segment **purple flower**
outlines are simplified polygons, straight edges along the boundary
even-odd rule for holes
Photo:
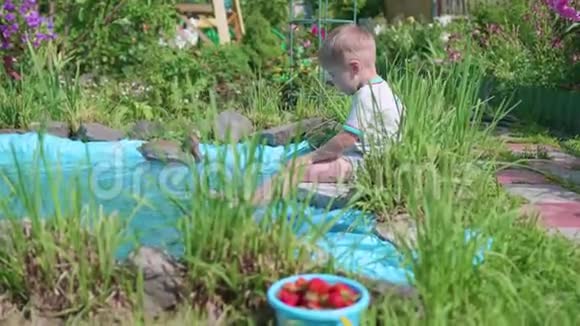
[[[546,0],[550,8],[555,11],[561,16],[565,18],[576,22],[580,22],[580,11],[577,11],[572,5],[570,0]]]
[[[16,10],[16,8],[14,4],[13,4],[11,0],[6,0],[3,6],[3,8],[5,11],[12,12]]]
[[[16,17],[16,15],[12,13],[7,13],[4,18],[7,22],[11,22],[15,21]]]
[[[37,11],[32,11],[25,16],[25,20],[27,24],[30,28],[36,28],[40,26],[41,25],[41,21],[40,16]]]

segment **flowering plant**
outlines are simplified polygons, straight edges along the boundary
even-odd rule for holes
[[[580,10],[576,10],[573,5],[571,0],[547,0],[548,6],[562,17],[566,19],[570,20],[574,22],[580,22]]]
[[[24,49],[26,44],[31,43],[34,47],[38,47],[44,42],[52,40],[56,37],[52,20],[41,15],[38,10],[38,5],[36,0],[5,0],[0,10],[0,48],[3,55],[4,67],[9,76],[14,79],[19,79],[20,77],[13,66],[16,58]]]
[[[306,27],[302,28],[295,25],[291,26],[294,30],[295,38],[297,43],[295,49],[292,54],[294,62],[299,66],[302,71],[308,70],[311,65],[312,61],[316,58],[319,46],[319,35],[322,40],[327,36],[325,29],[314,24],[308,28]]]

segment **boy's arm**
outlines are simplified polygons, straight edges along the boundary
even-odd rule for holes
[[[307,159],[308,163],[314,163],[336,159],[341,156],[344,150],[348,149],[353,146],[354,146],[358,138],[352,133],[344,131],[341,131],[327,142],[315,151],[307,155]]]

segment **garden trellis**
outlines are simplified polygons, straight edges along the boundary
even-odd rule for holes
[[[294,55],[296,51],[295,36],[295,30],[291,26],[317,26],[316,31],[317,43],[318,49],[320,49],[325,31],[335,25],[356,23],[357,19],[357,0],[352,1],[352,19],[339,19],[330,17],[329,0],[290,0],[289,5],[289,43],[291,76],[294,76],[294,70],[297,64],[301,64],[294,61]],[[325,75],[323,70],[318,67],[318,76],[321,86],[325,84]],[[296,15],[296,8],[300,6],[305,9],[306,15],[301,18]],[[321,97],[318,91],[317,102],[318,107],[320,107]],[[314,5],[316,5],[316,15],[312,15]]]

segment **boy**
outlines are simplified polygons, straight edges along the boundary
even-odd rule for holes
[[[352,96],[351,111],[342,131],[317,150],[294,160],[288,164],[288,168],[305,168],[304,174],[301,179],[284,177],[283,196],[300,182],[327,183],[334,183],[351,179],[362,163],[364,154],[369,151],[373,142],[381,144],[387,139],[397,137],[403,108],[387,83],[377,75],[375,63],[376,59],[376,47],[373,35],[366,30],[356,25],[343,25],[333,30],[325,40],[319,54],[320,65],[329,73],[334,85],[342,92]],[[253,196],[253,204],[262,204],[272,199],[272,185],[282,176],[276,176],[264,184]]]

